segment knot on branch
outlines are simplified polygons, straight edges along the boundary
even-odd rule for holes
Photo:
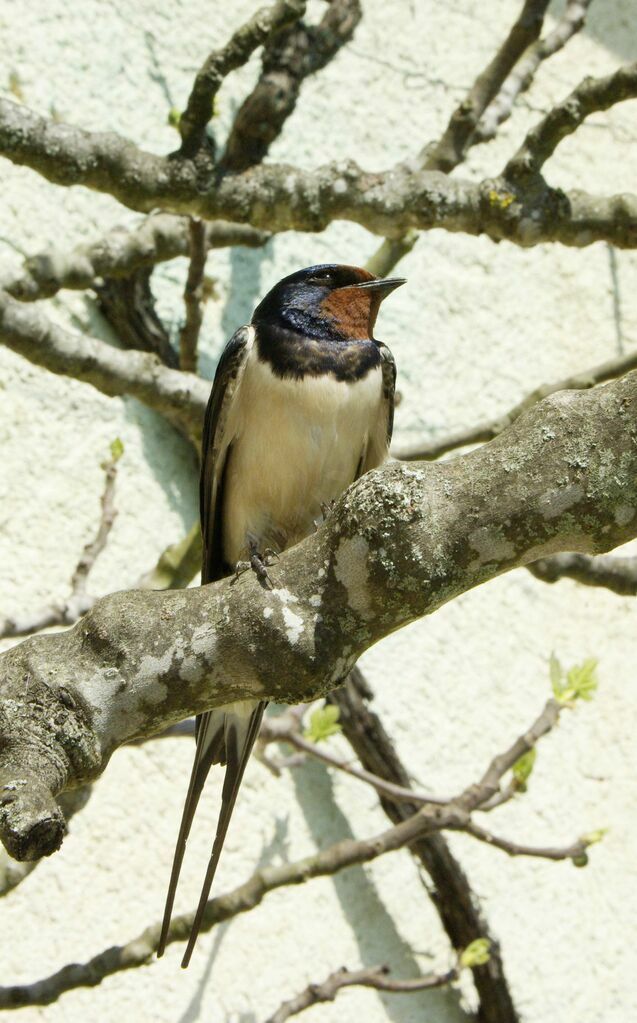
[[[0,771],[0,837],[10,855],[18,861],[35,860],[53,853],[59,848],[66,832],[66,825],[64,816],[47,783],[26,768],[8,766]]]
[[[102,765],[102,759],[86,703],[69,684],[53,677],[57,673],[47,655],[51,642],[60,637],[37,637],[27,655],[22,645],[6,652],[0,684],[2,707],[0,714],[0,840],[16,860],[28,860],[51,854],[60,846],[66,830],[64,816],[54,797],[77,779],[93,775]]]

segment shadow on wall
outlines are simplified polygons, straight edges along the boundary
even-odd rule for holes
[[[405,941],[379,895],[373,882],[363,867],[352,867],[333,876],[332,882],[344,916],[358,945],[360,961],[364,967],[387,963],[397,978],[415,977],[431,968],[427,960],[417,961],[409,944]],[[331,775],[322,764],[310,762],[290,772],[294,781],[296,798],[305,818],[309,830],[318,848],[355,836],[347,818],[341,811],[334,797]],[[463,1011],[456,991],[442,989],[408,994],[380,995],[388,1018],[395,1023],[412,1023],[418,1017],[430,1023],[465,1023],[472,1018]],[[426,892],[422,889],[423,904],[427,899]],[[333,963],[334,970],[343,964]],[[325,978],[315,977],[317,982]],[[358,964],[348,963],[351,968]]]
[[[637,0],[606,0],[606,3],[593,3],[587,17],[585,33],[601,45],[618,56],[622,62],[635,60],[637,49]],[[564,8],[564,2],[560,2],[552,13],[556,16],[560,16]]]

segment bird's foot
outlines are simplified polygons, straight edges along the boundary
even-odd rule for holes
[[[273,589],[274,585],[268,573],[267,568],[271,566],[274,560],[278,560],[278,554],[272,548],[266,548],[263,553],[259,552],[256,542],[250,541],[248,547],[249,561],[239,561],[235,566],[234,580],[236,581],[244,572],[251,570],[254,572],[261,585],[267,588]]]
[[[333,510],[336,503],[335,499],[331,498],[328,502],[321,502],[320,506],[322,511],[323,521],[326,521],[329,516]]]
[[[316,532],[324,524],[331,513],[335,505],[335,499],[330,499],[329,503],[322,501],[320,504],[321,512],[321,516],[313,520],[313,524]]]

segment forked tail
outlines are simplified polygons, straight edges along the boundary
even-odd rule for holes
[[[196,751],[175,851],[157,953],[158,958],[162,956],[166,946],[176,890],[187,841],[198,803],[211,766],[216,763],[227,764],[222,793],[222,803],[211,855],[185,953],[181,965],[187,968],[201,925],[203,915],[247,762],[256,739],[267,702],[241,701],[206,713],[197,719]]]

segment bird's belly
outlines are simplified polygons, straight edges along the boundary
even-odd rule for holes
[[[307,376],[300,380],[282,379],[274,375],[266,364],[254,358],[246,367],[235,409],[237,419],[230,433],[234,438],[224,481],[223,542],[224,559],[230,566],[245,556],[248,543],[253,540],[262,550],[267,547],[281,550],[297,542],[313,530],[315,520],[321,516],[322,506],[337,498],[354,480],[372,428],[380,412],[382,383],[380,368],[374,367],[359,381],[340,382],[331,376]]]

